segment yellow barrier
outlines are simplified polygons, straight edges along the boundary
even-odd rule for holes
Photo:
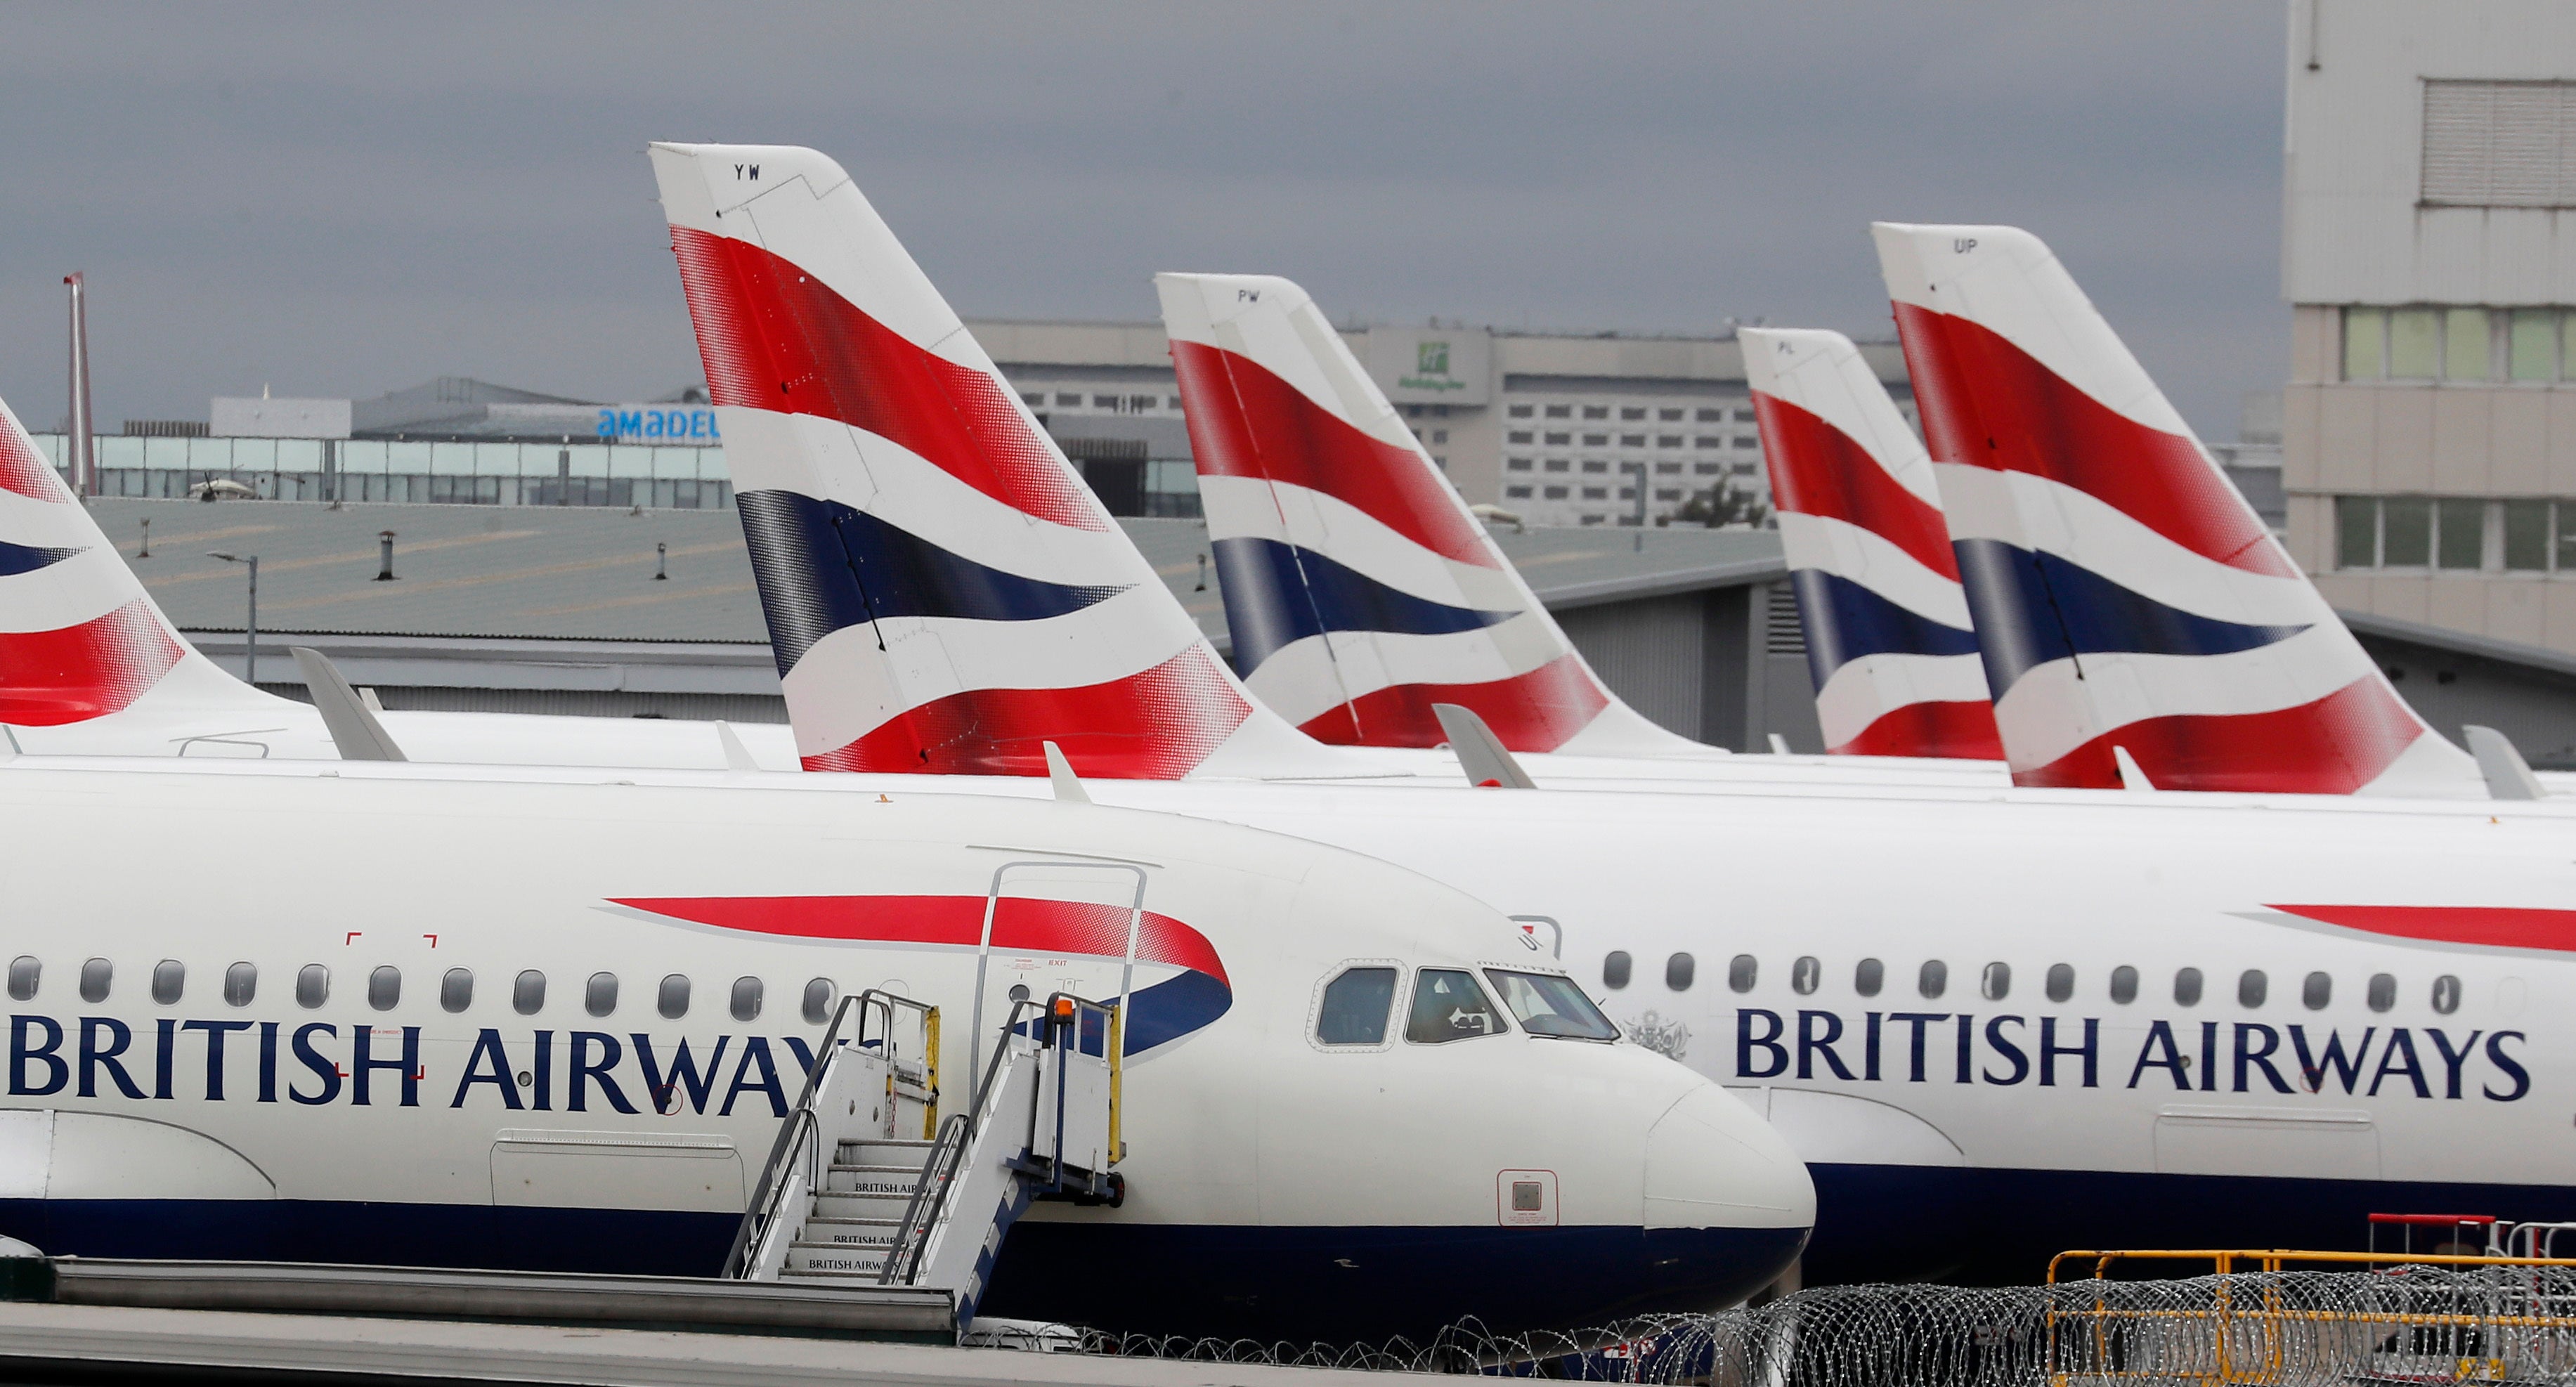
[[[2420,1345],[2428,1332],[2442,1352],[2415,1352],[2404,1367],[2389,1369],[2388,1381],[2431,1382],[2503,1381],[2509,1376],[2507,1358],[2499,1353],[2458,1354],[2458,1348],[2492,1349],[2497,1335],[2522,1332],[2576,1339],[2576,1313],[2552,1313],[2569,1299],[2503,1278],[2486,1287],[2458,1288],[2488,1300],[2483,1309],[2457,1311],[2302,1307],[2285,1303],[2279,1274],[2301,1264],[2324,1268],[2421,1266],[2457,1270],[2576,1267],[2576,1259],[2392,1252],[2344,1252],[2277,1249],[2066,1251],[2050,1261],[2047,1284],[2077,1286],[2090,1279],[2109,1287],[2108,1270],[2122,1261],[2206,1261],[2218,1276],[2205,1307],[2114,1308],[2100,1295],[2091,1308],[2052,1306],[2047,1313],[2048,1381],[2055,1387],[2135,1381],[2263,1384],[2290,1378],[2292,1338],[2309,1350],[2340,1328],[2375,1344],[2384,1331],[2392,1355],[2400,1335]],[[2209,1350],[2204,1367],[2180,1368],[2169,1362],[2138,1370],[2117,1365],[2149,1355],[2117,1332],[2161,1327],[2193,1327],[2207,1333]],[[2060,1282],[2061,1266],[2091,1260],[2093,1276]],[[2247,1274],[2241,1289],[2224,1279]],[[2091,1359],[2081,1369],[2069,1364],[2077,1356]]]

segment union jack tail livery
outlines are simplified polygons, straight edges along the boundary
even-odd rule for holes
[[[0,403],[0,724],[44,728],[92,722],[134,707],[262,710],[297,706],[239,681],[204,657],[183,639],[5,405]]]
[[[2012,772],[2021,785],[2118,788],[2120,747],[2158,789],[2481,796],[2484,788],[2471,757],[2437,736],[2405,703],[2238,493],[2060,263],[2036,237],[2012,227],[1875,224],[1874,229]]]
[[[1046,775],[1042,742],[1056,740],[1077,770],[1105,777],[1167,779],[1195,773],[1256,774],[1287,761],[1311,770],[1317,748],[1253,703],[845,172],[832,159],[803,148],[656,144],[650,150],[714,405],[720,410],[742,519],[803,764],[810,770]]]
[[[1237,663],[1250,690],[1309,734],[1328,743],[1429,748],[1447,740],[1432,705],[1455,703],[1476,711],[1512,751],[1649,757],[1723,754],[1659,728],[1618,700],[1591,671],[1461,500],[1307,294],[1291,281],[1268,276],[1161,274],[1156,279],[1189,430]]]
[[[1931,461],[1854,345],[1838,332],[1746,328],[1739,333],[1763,443],[1773,502],[1799,608],[1824,740],[1833,753],[1999,760],[2003,754],[1966,600],[1950,550]]]

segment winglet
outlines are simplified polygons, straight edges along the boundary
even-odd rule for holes
[[[2115,763],[2123,789],[2132,792],[2154,792],[2156,788],[2125,746],[2114,745],[2112,749]]]
[[[1481,788],[1536,789],[1533,781],[1480,715],[1458,704],[1434,703],[1433,710],[1471,785]]]
[[[289,647],[342,760],[407,761],[405,755],[341,673],[321,652],[308,647]]]
[[[760,767],[739,737],[725,720],[716,720],[713,725],[721,747],[726,769],[730,772],[758,771]]]
[[[2549,794],[2536,778],[2517,748],[2501,732],[2489,727],[2468,724],[2463,731],[2493,800],[2540,800]]]
[[[1092,802],[1085,788],[1062,751],[1054,741],[1048,740],[1041,743],[1055,799],[1060,802],[1088,804]]]

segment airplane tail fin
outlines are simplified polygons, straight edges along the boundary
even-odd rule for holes
[[[281,701],[235,678],[193,648],[147,594],[134,572],[30,439],[15,415],[0,403],[0,593],[0,724],[60,727],[112,716],[140,703],[163,708],[267,708]]]
[[[1839,332],[1748,328],[1739,332],[1787,562],[1799,609],[1825,743],[1833,753],[1983,759],[2003,758],[1971,619],[1944,525],[1931,461],[1857,348]]]
[[[1268,276],[1164,273],[1155,277],[1183,400],[1238,667],[1252,692],[1317,739],[1344,744],[1429,747],[1447,740],[1434,706],[1445,702],[1474,709],[1512,751],[1644,756],[1715,754],[1639,716],[1603,685],[1493,542],[1309,296],[1291,281]]]
[[[793,147],[654,144],[650,151],[712,397],[721,414],[740,512],[802,760],[807,769],[1047,775],[1044,742],[1056,741],[1081,773],[1121,779],[1267,773],[1329,755],[1253,702],[846,173],[824,154]]]
[[[2418,718],[2263,524],[2075,282],[2040,239],[2014,227],[1878,224],[1873,227],[1988,676],[2004,746],[2018,784],[2117,788],[2115,747],[2124,748],[2158,789],[2482,796],[2475,762]]]

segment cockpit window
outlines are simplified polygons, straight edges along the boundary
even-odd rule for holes
[[[1485,975],[1524,1031],[1532,1035],[1605,1040],[1616,1039],[1618,1030],[1571,979],[1556,975],[1487,970]]]
[[[1468,971],[1461,970],[1424,969],[1418,974],[1405,1038],[1416,1043],[1438,1043],[1503,1033],[1508,1028]]]
[[[1316,1040],[1323,1045],[1379,1045],[1385,1042],[1398,971],[1388,967],[1358,967],[1345,970],[1325,986],[1316,1026]]]

